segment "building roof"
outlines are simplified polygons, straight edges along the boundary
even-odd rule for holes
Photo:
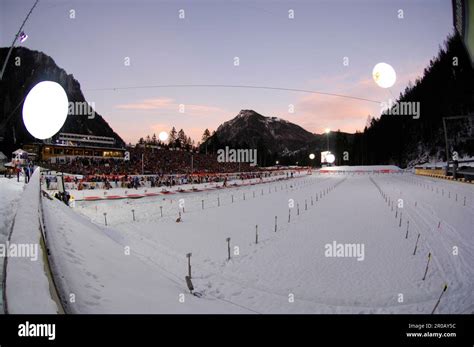
[[[23,153],[27,153],[27,152],[21,149],[18,149],[13,152],[14,155]]]

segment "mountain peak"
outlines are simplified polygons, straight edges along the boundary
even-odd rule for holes
[[[242,117],[247,116],[254,112],[253,110],[242,109],[238,114],[237,117]]]
[[[218,149],[224,146],[229,146],[233,148],[249,148],[258,150],[263,161],[259,163],[262,164],[266,161],[271,162],[272,156],[279,156],[294,153],[304,153],[310,148],[314,149],[319,148],[320,136],[311,133],[299,126],[295,124],[277,117],[267,117],[260,114],[253,110],[243,109],[231,120],[225,122],[218,127],[214,136],[208,140],[207,147]]]
[[[242,109],[239,113],[235,118],[246,118],[258,116],[259,117],[265,117],[252,110],[246,109]]]

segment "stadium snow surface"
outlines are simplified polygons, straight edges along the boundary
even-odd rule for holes
[[[43,199],[46,226],[49,230],[49,242],[61,283],[66,292],[75,294],[75,303],[68,303],[70,312],[85,313],[430,313],[446,282],[449,286],[436,313],[474,313],[474,185],[432,179],[408,174],[350,174],[334,173],[309,176],[249,186],[126,200],[77,202],[73,210],[58,201]],[[361,262],[354,257],[327,257],[325,244],[364,244],[364,257]],[[188,271],[186,255],[191,251],[192,281],[201,299],[189,294],[184,278]],[[402,198],[404,206],[397,211],[386,202],[377,186],[396,204]],[[426,279],[422,280],[430,251],[433,255]],[[232,259],[227,261],[227,237],[231,238]],[[180,199],[184,199],[181,223],[177,222]],[[288,219],[290,198],[294,201],[290,223]],[[420,236],[417,252],[413,253],[418,232]],[[258,244],[254,244],[256,224],[258,227]],[[407,220],[409,224],[408,240],[406,236]],[[402,212],[402,227],[398,219]],[[107,227],[103,224],[107,212]],[[275,215],[277,219],[277,229],[275,233]]]

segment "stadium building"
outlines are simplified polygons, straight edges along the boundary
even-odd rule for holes
[[[52,163],[63,162],[69,159],[73,159],[79,157],[85,157],[99,159],[111,158],[116,159],[124,159],[125,148],[119,147],[117,145],[116,139],[112,137],[67,133],[60,133],[55,141],[38,143],[24,144],[23,149],[29,153],[35,153],[36,157],[43,161],[48,161]]]

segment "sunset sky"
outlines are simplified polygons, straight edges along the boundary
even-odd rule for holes
[[[51,56],[55,62],[78,80],[87,100],[95,103],[96,109],[127,142],[135,143],[139,137],[167,130],[172,126],[183,129],[197,141],[206,127],[214,131],[219,124],[234,117],[242,109],[252,109],[266,116],[278,116],[300,125],[309,131],[320,133],[326,128],[351,132],[363,129],[368,115],[380,116],[380,103],[316,94],[307,94],[299,92],[249,88],[191,87],[129,88],[162,85],[217,85],[250,86],[311,90],[365,98],[384,102],[403,91],[409,80],[414,81],[422,72],[452,30],[451,0],[430,0],[384,1],[380,0],[310,1],[127,1],[119,0],[40,1],[24,29],[30,38],[23,44],[28,48],[41,51]],[[9,46],[34,0],[0,0],[0,46]],[[390,90],[379,88],[372,80],[372,69],[379,61],[393,65],[398,77],[397,82]],[[179,19],[179,9],[185,10],[185,19]],[[289,9],[294,10],[294,19],[287,18]],[[240,57],[240,66],[234,66],[234,57]],[[343,66],[343,57],[349,57],[349,66]],[[179,104],[185,104],[185,113],[179,113]],[[403,10],[404,19],[397,18],[399,9]],[[294,113],[288,113],[290,103],[294,105]],[[125,65],[126,56],[130,58],[130,66]],[[75,19],[70,18],[71,10],[75,10]]]

